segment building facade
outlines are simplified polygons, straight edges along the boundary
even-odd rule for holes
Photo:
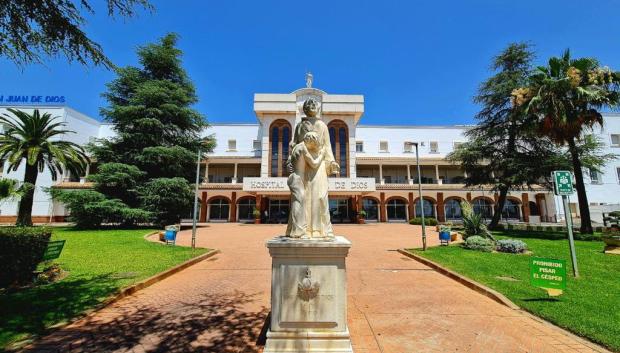
[[[286,162],[295,125],[302,119],[302,103],[311,96],[321,105],[320,117],[328,126],[333,154],[340,167],[339,174],[330,179],[330,212],[333,223],[352,223],[358,221],[359,210],[366,211],[366,221],[389,222],[403,222],[422,214],[443,221],[458,221],[461,217],[460,201],[466,200],[472,203],[475,211],[487,218],[492,217],[497,196],[489,187],[466,188],[462,181],[466,176],[459,166],[445,161],[445,156],[466,139],[464,134],[469,126],[390,126],[361,124],[365,104],[363,95],[330,94],[315,88],[303,88],[287,94],[254,94],[254,109],[257,121],[253,124],[213,124],[203,134],[215,136],[217,146],[200,165],[199,222],[254,222],[254,208],[260,210],[262,223],[285,223],[288,217],[289,197]],[[534,223],[559,221],[563,218],[559,201],[549,190],[540,187],[530,190],[512,190],[501,216],[503,220]],[[47,170],[39,176],[33,211],[33,221],[43,223],[64,220],[67,214],[64,206],[51,200],[45,189],[51,187],[71,189],[92,187],[86,177],[97,168],[94,164],[86,175],[76,176],[61,172],[59,180],[53,181]],[[602,222],[601,213],[620,208],[620,160],[606,166],[603,173],[587,172],[587,188],[594,221]],[[60,118],[75,133],[63,137],[79,144],[85,144],[96,138],[109,138],[115,135],[112,125],[102,123],[65,106],[19,106],[15,108],[31,111],[36,108]],[[620,152],[620,115],[605,114],[606,127],[597,133],[605,143],[608,154]],[[17,202],[7,201],[0,205],[0,222],[13,222],[16,216]],[[22,180],[23,167],[13,172],[2,169],[2,176]],[[573,216],[579,217],[575,195],[570,205]],[[416,145],[418,146],[420,172],[418,176],[416,160]],[[422,202],[418,196],[418,179],[422,185]],[[7,114],[7,107],[0,107],[0,114]]]

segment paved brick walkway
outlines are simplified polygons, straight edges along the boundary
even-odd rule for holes
[[[349,298],[348,317],[355,353],[396,352],[592,352],[599,348],[520,312],[509,309],[394,251],[397,247],[420,246],[420,228],[402,224],[336,225],[336,231],[354,242],[348,261],[348,290]],[[198,245],[221,249],[222,253],[114,304],[85,319],[45,337],[28,351],[36,352],[260,352],[261,348],[257,341],[269,310],[270,276],[270,260],[264,241],[284,231],[284,225],[266,225],[212,224],[199,230]],[[190,232],[180,234],[180,244],[189,244]],[[436,233],[432,232],[431,243],[436,243]]]

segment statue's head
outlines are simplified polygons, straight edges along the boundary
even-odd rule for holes
[[[319,109],[318,103],[312,98],[309,98],[304,102],[303,106],[303,110],[304,114],[308,117],[316,117],[318,113]]]
[[[315,131],[310,131],[305,134],[304,139],[304,143],[308,149],[308,150],[313,151],[317,151],[319,147],[319,140],[318,135]]]

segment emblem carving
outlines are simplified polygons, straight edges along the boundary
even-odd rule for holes
[[[317,282],[312,280],[311,275],[311,271],[308,266],[306,269],[306,274],[304,278],[298,284],[298,295],[302,300],[307,301],[316,297],[318,293],[321,285]]]

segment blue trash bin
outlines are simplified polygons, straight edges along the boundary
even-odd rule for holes
[[[449,231],[440,231],[439,234],[439,238],[442,245],[448,245],[450,240],[451,240],[451,236]]]
[[[164,237],[165,241],[166,244],[170,244],[175,245],[177,232],[176,230],[166,230],[165,233]]]

